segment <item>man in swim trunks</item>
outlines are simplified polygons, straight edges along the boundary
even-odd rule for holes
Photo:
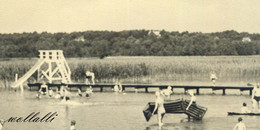
[[[157,116],[158,114],[157,118],[159,126],[160,128],[163,124],[163,123],[162,121],[165,114],[164,101],[163,97],[161,96],[159,91],[156,91],[155,96],[156,94],[155,107],[152,114],[153,116],[154,114],[157,109]]]
[[[49,94],[48,87],[45,82],[43,82],[38,92],[38,96],[40,99],[41,95],[44,95]]]
[[[93,72],[87,71],[86,71],[85,75],[86,73],[86,82],[85,80],[86,84],[91,84],[89,83],[95,84],[95,76]]]
[[[257,109],[257,111],[259,111],[259,107],[260,95],[260,86],[258,82],[257,84],[253,89],[252,93],[252,97],[251,98],[253,102],[256,101]]]

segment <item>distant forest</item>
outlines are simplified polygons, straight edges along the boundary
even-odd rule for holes
[[[122,31],[118,32],[110,31],[90,31],[66,33],[49,33],[45,32],[39,33],[35,32],[31,33],[0,34],[0,58],[25,57],[38,57],[38,50],[45,50],[59,49],[63,50],[66,57],[98,57],[103,58],[107,56],[189,56],[198,55],[202,56],[229,55],[256,55],[260,54],[260,34],[252,34],[245,32],[239,33],[233,30],[213,33],[187,32],[177,32],[179,31],[170,32],[163,30],[159,31],[141,30],[131,30],[127,31]]]

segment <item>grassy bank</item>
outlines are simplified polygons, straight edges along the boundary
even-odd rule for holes
[[[189,84],[191,82],[210,82],[209,76],[211,71],[215,71],[218,77],[218,83],[232,82],[235,83],[244,83],[260,81],[259,77],[260,75],[260,56],[178,56],[176,57],[108,57],[104,59],[92,58],[67,58],[67,61],[71,69],[72,73],[71,77],[74,82],[83,82],[84,80],[85,71],[88,70],[95,72],[97,82],[113,82],[117,79],[120,79],[124,83],[152,83],[150,84],[162,83],[166,84],[171,83],[185,83]],[[26,73],[37,61],[37,59],[1,59],[0,62],[1,67],[0,71],[2,84],[7,84],[14,80],[15,73],[18,73],[19,77]],[[36,78],[36,74],[27,81],[34,82]]]

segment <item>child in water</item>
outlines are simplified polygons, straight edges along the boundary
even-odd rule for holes
[[[74,120],[72,120],[71,123],[70,130],[76,130],[75,125],[76,125],[76,121]]]
[[[242,121],[243,120],[240,116],[238,119],[238,122],[235,126],[233,130],[246,130],[246,126],[245,125]]]
[[[247,104],[245,103],[243,103],[243,107],[241,109],[241,113],[250,113],[250,112],[247,107]]]
[[[5,122],[2,118],[0,121],[0,130],[2,130],[2,128],[4,124],[6,121]]]

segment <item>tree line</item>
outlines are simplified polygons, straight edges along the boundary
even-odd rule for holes
[[[157,34],[153,31],[149,30],[130,30],[126,31],[117,32],[113,31],[90,31],[66,33],[50,33],[46,32],[38,33],[37,32],[27,33],[0,34],[0,58],[25,57],[37,57],[38,53],[38,50],[48,50],[59,49],[63,50],[66,57],[98,57],[103,58],[107,56],[194,56],[198,55],[202,56],[225,55],[256,55],[260,54],[260,34],[252,34],[245,32],[240,33],[233,30],[212,33],[190,32],[187,31],[183,32],[173,31],[171,32],[163,30],[159,31]]]

